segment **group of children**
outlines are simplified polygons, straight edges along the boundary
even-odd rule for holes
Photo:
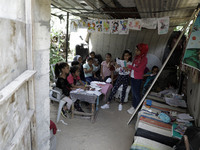
[[[70,68],[68,64],[64,62],[57,63],[55,67],[55,72],[57,80],[56,87],[61,88],[66,97],[65,100],[67,104],[63,107],[62,112],[64,116],[70,109],[72,102],[69,96],[70,91],[74,89],[79,88],[85,89],[86,85],[91,83],[93,81],[107,81],[109,78],[113,87],[111,93],[108,99],[107,103],[100,107],[103,109],[108,109],[110,106],[110,102],[120,86],[123,85],[121,98],[120,103],[117,109],[121,112],[124,101],[126,93],[126,90],[131,80],[132,102],[132,107],[126,111],[130,114],[133,114],[135,110],[141,99],[140,89],[142,82],[144,76],[148,77],[147,78],[146,82],[143,89],[142,94],[144,95],[151,83],[155,77],[158,71],[158,67],[156,66],[153,67],[151,72],[144,75],[144,69],[145,70],[147,63],[147,57],[146,57],[148,50],[148,45],[142,43],[137,45],[135,51],[135,55],[132,62],[132,53],[128,50],[124,50],[123,54],[121,59],[116,58],[114,62],[112,59],[112,55],[108,52],[105,56],[105,61],[99,63],[98,59],[95,58],[95,53],[93,52],[90,53],[90,57],[87,58],[87,63],[82,64],[83,61],[80,55],[75,56],[74,60],[72,63]],[[75,107],[78,111],[83,111],[77,100]],[[96,74],[100,70],[100,77]],[[117,78],[114,77],[118,74]]]

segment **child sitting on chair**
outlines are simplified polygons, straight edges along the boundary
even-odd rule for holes
[[[74,58],[74,60],[71,64],[71,66],[78,65],[80,68],[80,79],[84,82],[85,82],[85,78],[83,68],[83,60],[81,56],[80,55],[76,55]]]
[[[68,83],[67,77],[69,73],[69,65],[65,62],[60,62],[55,65],[55,73],[57,81],[56,83],[56,87],[60,88],[65,96],[62,100],[64,100],[66,102],[63,107],[61,112],[63,116],[64,117],[66,118],[68,113],[70,112],[70,109],[73,102],[70,98],[69,95],[70,97],[70,91],[73,89],[69,82]],[[78,101],[76,105],[75,103],[75,108],[79,111],[81,111],[82,110],[80,106],[78,105]]]
[[[84,72],[85,78],[87,83],[90,84],[91,82],[96,80],[95,77],[94,79],[95,75],[94,76],[93,78],[93,74],[95,74],[94,71],[96,70],[94,69],[95,67],[93,64],[93,58],[89,57],[87,60],[87,63],[83,65]]]
[[[147,77],[143,87],[142,95],[144,96],[151,84],[155,78],[158,72],[159,72],[159,68],[157,66],[153,66],[151,72],[149,72],[142,76]]]
[[[76,66],[72,66],[70,69],[70,73],[67,78],[68,81],[70,85],[74,88],[80,88],[85,89],[85,86],[83,82],[81,81],[80,76],[80,68],[79,67],[75,65]]]
[[[72,103],[73,103],[69,96],[71,89],[72,88],[70,84],[69,84],[67,80],[67,76],[69,73],[69,65],[65,62],[60,62],[55,65],[55,75],[57,80],[56,85],[56,87],[60,88],[65,96],[62,100],[64,100],[66,102],[63,107],[61,113],[66,119],[68,113],[69,113]]]

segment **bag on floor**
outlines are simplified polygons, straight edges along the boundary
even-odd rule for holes
[[[188,138],[186,139],[183,137],[179,143],[175,146],[175,150],[200,150],[200,128],[196,127],[188,127],[187,130],[186,130],[184,135],[185,135],[187,136],[184,136]],[[186,146],[188,143],[188,148],[186,149],[187,146]]]

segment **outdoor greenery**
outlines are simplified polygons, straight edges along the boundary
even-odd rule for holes
[[[51,29],[51,38],[50,53],[50,67],[52,64],[56,64],[58,62],[65,61],[65,56],[63,52],[65,49],[65,34],[61,31],[56,31],[53,29]],[[52,81],[53,77],[52,70],[50,70],[50,78]]]

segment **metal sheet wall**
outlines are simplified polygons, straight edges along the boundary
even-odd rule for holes
[[[157,30],[152,30],[142,29],[142,31],[130,31],[128,35],[118,35],[110,34],[96,33],[92,33],[90,37],[90,42],[89,40],[90,45],[89,47],[90,51],[94,51],[98,54],[101,54],[104,59],[105,54],[109,52],[110,53],[112,54],[113,58],[120,57],[125,49],[130,49],[133,53],[135,49],[135,48],[138,43],[145,43],[149,45],[149,53],[154,55],[158,57],[161,61],[162,59],[167,42],[173,30],[174,29],[170,28],[168,34],[164,35],[158,35]]]

